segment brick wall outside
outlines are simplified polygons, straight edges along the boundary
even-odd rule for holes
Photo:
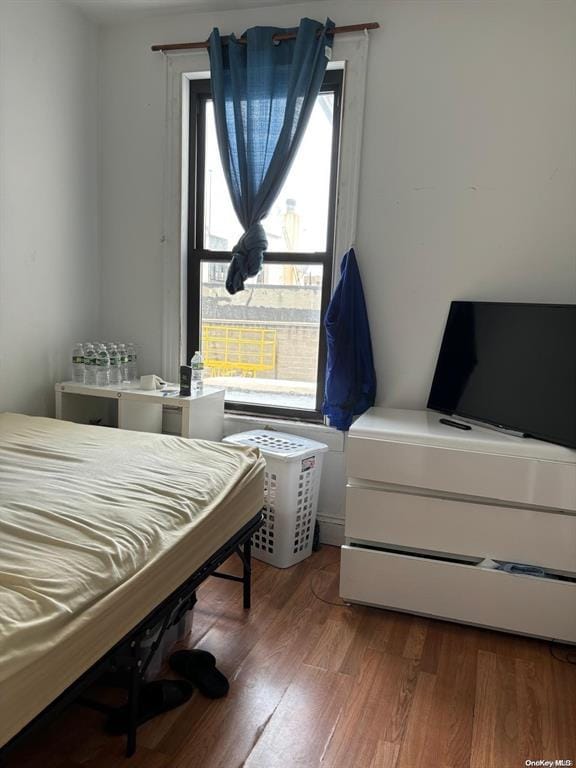
[[[204,284],[203,289],[203,323],[231,328],[248,328],[272,330],[276,332],[276,352],[273,370],[255,373],[257,378],[278,379],[315,382],[317,375],[317,358],[319,334],[320,300],[320,288],[316,286],[252,286],[247,290],[232,297],[223,292],[221,285]],[[250,347],[245,347],[244,360],[257,360],[258,348],[255,344],[253,359],[250,354]]]
[[[290,326],[278,327],[277,365],[276,378],[289,380],[310,381],[316,381],[317,375],[317,362],[318,340],[319,333],[318,326]]]
[[[267,322],[256,324],[226,321],[222,322],[207,319],[213,326],[221,325],[230,328],[236,328],[262,327],[268,330],[276,331],[276,345],[275,366],[273,371],[263,371],[256,374],[256,378],[279,379],[315,382],[317,375],[317,360],[319,329],[317,324],[292,324]],[[255,346],[255,353],[253,358],[247,355],[246,360],[257,359]]]

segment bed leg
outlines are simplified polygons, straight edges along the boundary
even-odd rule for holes
[[[244,565],[243,574],[243,605],[244,609],[250,609],[251,605],[251,537],[243,544],[243,561]]]
[[[141,662],[135,658],[137,653],[134,653],[133,662],[130,669],[129,694],[128,705],[128,723],[126,743],[126,757],[131,757],[136,751],[137,726],[139,699],[141,681],[140,666]]]

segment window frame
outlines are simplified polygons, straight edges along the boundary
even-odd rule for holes
[[[225,411],[240,414],[313,422],[322,422],[323,418],[320,410],[324,394],[327,348],[324,319],[330,299],[334,264],[334,247],[336,228],[336,213],[343,86],[343,69],[331,69],[326,71],[320,93],[334,93],[333,123],[326,249],[320,252],[272,252],[266,255],[266,262],[277,264],[321,264],[323,268],[322,279],[318,352],[316,401],[314,409],[305,409],[256,403],[225,401]],[[205,131],[205,104],[212,96],[209,78],[189,80],[189,134],[187,230],[188,234],[187,263],[186,321],[187,337],[187,361],[200,348],[201,326],[201,266],[203,261],[230,263],[230,252],[205,249],[203,241],[204,230]]]

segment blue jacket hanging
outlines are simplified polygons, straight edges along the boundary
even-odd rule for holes
[[[361,279],[354,250],[350,249],[343,259],[341,265],[341,277],[327,310],[324,322],[327,339],[327,358],[325,392],[322,413],[329,418],[330,425],[344,431],[348,430],[355,416],[361,414],[375,403],[376,381],[369,325]]]

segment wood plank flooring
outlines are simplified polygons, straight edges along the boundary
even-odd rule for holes
[[[243,612],[239,585],[211,578],[200,590],[189,644],[210,650],[232,683],[227,698],[211,702],[196,693],[188,704],[140,728],[138,753],[125,763],[122,739],[109,737],[102,731],[102,715],[76,705],[13,754],[7,764],[10,768],[303,768],[520,768],[528,760],[576,760],[576,667],[552,658],[548,643],[358,606],[344,606],[338,597],[339,549],[325,546],[305,562],[289,570],[278,570],[254,561],[253,609]],[[236,562],[229,561],[227,570],[238,573]],[[104,698],[108,693],[98,687],[93,694]]]

